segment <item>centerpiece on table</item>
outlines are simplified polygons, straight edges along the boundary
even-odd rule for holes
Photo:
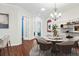
[[[53,36],[57,36],[57,29],[58,27],[56,24],[52,25],[53,35]]]

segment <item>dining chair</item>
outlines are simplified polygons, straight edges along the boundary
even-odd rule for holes
[[[9,47],[8,47],[10,44],[9,36],[5,35],[5,37],[4,35],[2,39],[0,39],[0,54],[1,56],[1,51],[3,51],[3,55],[5,55],[5,49],[7,46],[7,51],[9,56]]]
[[[74,45],[75,42],[73,41],[64,41],[66,42],[56,43],[56,45],[60,52],[59,55],[71,55],[72,51],[72,49]]]
[[[50,54],[51,56],[51,51],[52,43],[45,40],[45,38],[39,37],[41,38],[37,38],[37,40],[36,40],[38,45],[39,45],[40,50],[39,51],[40,53],[39,53],[41,56],[41,53],[47,55]]]
[[[76,55],[78,55],[77,51],[78,47],[78,41],[79,40],[75,41],[73,48],[74,52],[75,50]]]

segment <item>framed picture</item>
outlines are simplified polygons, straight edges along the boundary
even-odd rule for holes
[[[47,22],[47,32],[51,32],[52,30],[52,22],[50,18]]]
[[[0,13],[0,29],[9,28],[9,15],[8,14]]]
[[[79,23],[78,25],[74,25],[73,28],[74,33],[75,32],[79,32]]]

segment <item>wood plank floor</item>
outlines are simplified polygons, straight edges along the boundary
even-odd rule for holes
[[[7,49],[7,47],[1,50],[0,55],[3,56],[29,56],[29,53],[31,49],[33,46],[34,39],[32,40],[24,40],[23,44],[16,46],[12,46]],[[77,48],[77,52],[79,53],[79,48]],[[9,53],[8,51],[9,49]]]
[[[20,45],[16,46],[12,46],[7,49],[7,47],[3,49],[1,49],[1,54],[0,52],[1,56],[29,56],[29,53],[33,45],[33,40],[24,40],[24,43]],[[8,51],[9,49],[9,53]]]

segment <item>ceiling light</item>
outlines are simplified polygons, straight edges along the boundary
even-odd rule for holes
[[[45,8],[41,8],[41,11],[45,11]]]
[[[52,13],[49,15],[52,17],[54,17]]]
[[[59,10],[56,8],[56,2],[55,5],[54,12],[49,15],[53,18],[51,19],[54,19],[56,21],[60,16],[61,18],[61,13],[57,11]]]

